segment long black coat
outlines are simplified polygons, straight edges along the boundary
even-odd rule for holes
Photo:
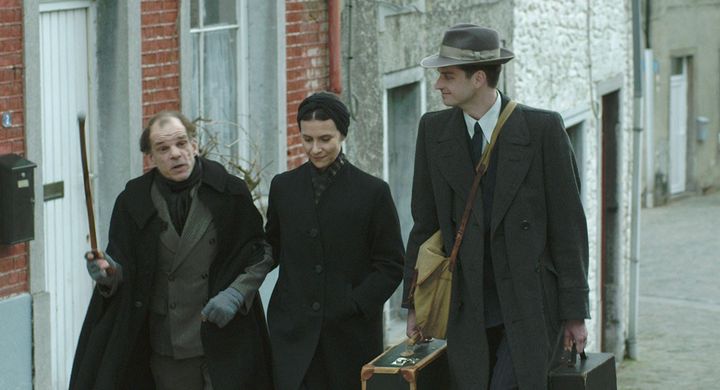
[[[279,277],[269,304],[268,317],[277,389],[297,390],[319,343],[323,346],[324,359],[329,366],[327,374],[346,389],[360,388],[360,371],[362,366],[383,351],[382,309],[384,303],[396,289],[402,277],[403,247],[396,210],[387,184],[346,162],[315,206],[311,178],[311,164],[307,163],[297,169],[276,176],[271,184],[266,232],[279,266]]]
[[[515,372],[520,389],[545,389],[547,371],[562,320],[589,318],[587,281],[588,249],[586,221],[580,199],[578,175],[571,147],[559,114],[518,105],[500,133],[486,177],[495,176],[495,187],[491,194],[482,186],[475,199],[473,209],[458,256],[458,265],[454,274],[448,330],[448,356],[456,389],[482,389],[488,381],[488,361],[483,309],[483,266],[485,246],[489,245],[497,289]],[[453,108],[424,115],[419,126],[412,197],[413,229],[409,238],[405,270],[406,294],[416,261],[419,246],[439,228],[442,232],[445,249],[451,248],[466,202],[474,176],[468,144],[467,130],[461,109]],[[488,216],[482,203],[491,197],[492,207]],[[490,228],[490,242],[485,242],[485,223]],[[503,97],[503,108],[508,101]]]
[[[149,366],[150,348],[148,333],[148,307],[157,262],[159,238],[163,223],[159,217],[150,197],[151,186],[156,173],[153,169],[141,177],[131,180],[117,199],[112,215],[107,253],[123,267],[123,282],[113,296],[105,299],[95,288],[82,329],[74,361],[69,389],[155,389]],[[203,179],[197,195],[210,209],[218,234],[217,240],[218,252],[210,268],[209,277],[209,298],[228,287],[247,266],[261,260],[264,252],[262,220],[243,181],[227,173],[220,164],[203,159]],[[245,316],[239,314],[223,329],[207,321],[202,324],[201,337],[214,390],[271,389],[270,351],[263,311],[258,295],[249,314]]]

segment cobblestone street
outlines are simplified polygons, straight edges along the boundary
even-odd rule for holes
[[[638,361],[627,360],[621,364],[618,372],[619,388],[624,390],[705,389],[720,389],[720,270],[720,192],[709,195],[686,198],[662,207],[642,210],[639,325],[638,346]]]

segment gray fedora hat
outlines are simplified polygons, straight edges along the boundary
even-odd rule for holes
[[[419,64],[424,68],[434,68],[474,63],[483,64],[504,64],[513,58],[514,54],[505,48],[501,48],[497,31],[472,24],[457,24],[446,31],[441,44],[439,53],[424,58]]]

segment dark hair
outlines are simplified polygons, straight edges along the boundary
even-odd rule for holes
[[[501,64],[488,64],[473,63],[467,64],[456,65],[465,72],[467,78],[471,77],[478,71],[483,71],[486,76],[488,86],[492,88],[496,88],[498,83],[501,70],[502,67]]]
[[[152,147],[150,143],[150,129],[157,121],[161,126],[169,118],[175,118],[179,120],[185,128],[189,139],[194,140],[197,135],[197,130],[196,125],[180,112],[174,111],[161,111],[150,118],[140,137],[140,150],[145,154],[150,154]]]
[[[316,109],[303,113],[298,119],[298,126],[300,121],[309,121],[314,120],[323,121],[332,119],[325,109],[321,108],[316,108]]]

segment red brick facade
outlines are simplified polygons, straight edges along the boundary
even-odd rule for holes
[[[313,92],[329,89],[328,34],[328,23],[327,0],[287,0],[286,5],[286,40],[287,88],[287,121],[288,125],[287,136],[287,168],[291,169],[301,165],[305,160],[298,127],[296,123],[297,107],[304,98]]]
[[[178,12],[179,2],[152,0],[143,0],[141,4],[142,47],[142,70],[143,122],[156,113],[165,110],[180,110],[180,64],[178,26]]]
[[[13,153],[25,156],[24,112],[24,103],[23,80],[24,76],[22,10],[22,0],[0,0],[0,113],[9,112],[12,116],[12,124],[10,128],[0,127],[0,155]],[[0,299],[15,294],[28,291],[28,244],[22,244],[9,246],[0,244]]]
[[[179,2],[155,0],[142,0],[141,7],[142,45],[141,43],[143,127],[151,116],[163,110],[180,110],[180,65],[178,23],[179,8]],[[145,157],[144,166],[148,169],[149,161]]]
[[[329,89],[328,36],[327,0],[286,0],[287,119],[288,123],[287,141],[288,169],[295,168],[305,161],[295,117],[298,105],[309,93]],[[142,22],[142,92],[143,124],[154,114],[165,109],[180,110],[180,78],[178,22],[179,1],[141,0]],[[0,0],[0,112],[9,112],[12,116],[12,127],[6,128],[0,127],[0,155],[10,153],[25,155],[24,109],[23,80],[24,76],[23,49],[22,0]],[[28,244],[11,245],[0,245],[0,298],[28,291]]]

